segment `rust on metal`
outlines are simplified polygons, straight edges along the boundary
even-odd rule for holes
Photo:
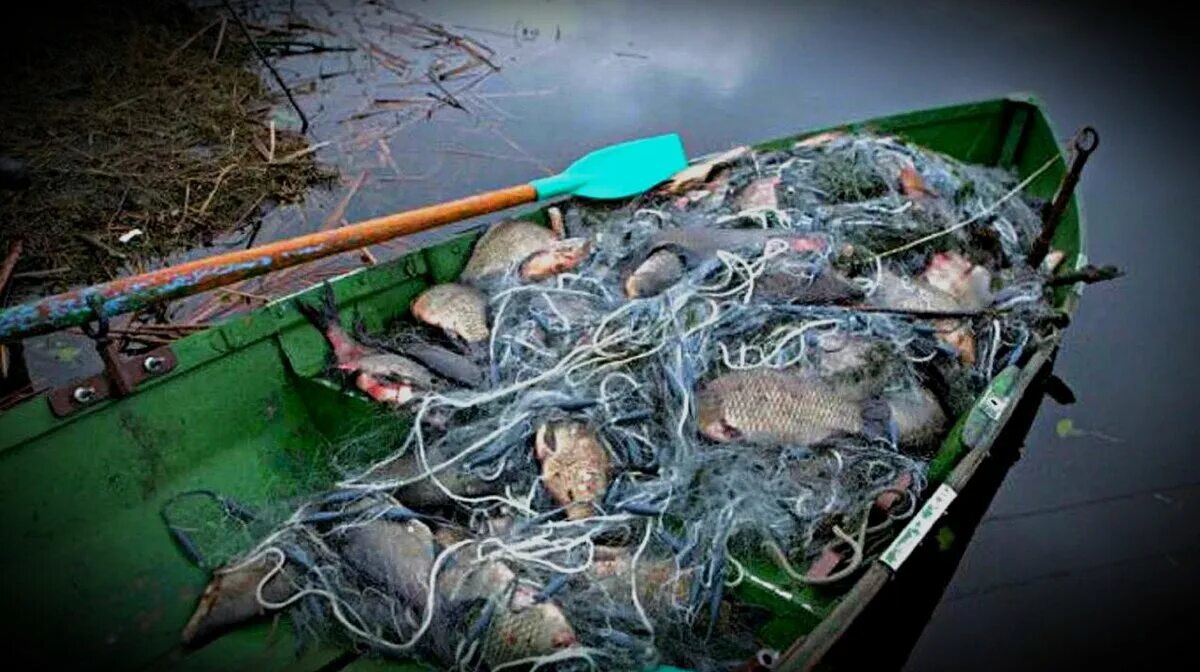
[[[1038,267],[1047,254],[1058,226],[1077,185],[1083,168],[1089,156],[1098,147],[1099,137],[1097,131],[1092,126],[1086,126],[1077,132],[1072,141],[1072,159],[1052,201],[1047,205],[1042,214],[1042,232],[1034,242],[1028,255],[1027,260],[1032,267]]]
[[[122,357],[116,353],[116,344],[109,342],[99,349],[105,365],[105,371],[85,379],[75,381],[51,391],[47,396],[50,407],[56,417],[65,417],[105,399],[123,396],[131,393],[146,379],[162,375],[174,369],[178,360],[168,345],[131,358]]]
[[[357,224],[218,255],[82,289],[65,292],[0,312],[0,342],[82,324],[96,315],[95,302],[106,315],[113,316],[130,312],[170,299],[197,293],[263,274],[449,223],[535,201],[538,193],[531,185],[519,185],[428,207],[368,220]]]

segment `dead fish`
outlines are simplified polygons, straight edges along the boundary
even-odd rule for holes
[[[741,211],[759,209],[774,209],[778,207],[778,200],[775,189],[782,179],[777,175],[772,177],[760,178],[751,182],[737,196],[735,202],[736,210]]]
[[[669,193],[679,194],[695,186],[708,180],[714,171],[719,168],[728,165],[749,154],[751,150],[745,146],[740,146],[692,164],[675,174],[663,188]]]
[[[516,578],[515,572],[501,561],[495,560],[478,561],[472,560],[478,545],[472,543],[461,549],[456,553],[453,563],[446,566],[437,576],[437,587],[439,594],[451,603],[459,603],[488,598],[506,589]]]
[[[336,368],[354,376],[354,381],[357,388],[377,401],[399,405],[406,404],[418,391],[432,389],[433,378],[429,371],[419,364],[403,356],[362,345],[347,333],[341,326],[331,286],[325,282],[322,304],[316,305],[301,301],[296,302],[297,308],[326,338],[333,350]]]
[[[789,302],[810,305],[834,305],[845,304],[861,300],[864,296],[863,290],[830,266],[822,266],[810,277],[800,272],[782,268],[768,269],[755,282],[753,296],[757,300],[779,303]]]
[[[277,565],[276,558],[265,557],[243,566],[234,566],[217,570],[201,596],[198,606],[183,630],[181,640],[186,645],[200,644],[229,629],[266,613],[267,609],[258,601],[257,592],[261,583],[263,597],[267,602],[280,603],[292,596],[297,590],[284,567],[264,584],[263,582]]]
[[[437,481],[448,490],[456,495],[466,497],[477,497],[496,494],[502,490],[501,479],[487,481],[457,467],[451,467],[436,474]],[[399,488],[395,491],[394,496],[405,505],[418,508],[448,506],[454,503],[453,499],[429,477]],[[410,452],[382,466],[372,474],[371,480],[378,481],[405,480],[423,473],[418,456]],[[430,455],[427,460],[430,466],[436,464],[439,460]]]
[[[561,609],[551,601],[535,602],[536,590],[528,586],[518,584],[507,599],[497,605],[482,641],[482,658],[491,667],[515,660],[544,655],[573,645],[578,641],[575,632]],[[458,552],[456,562],[442,571],[437,578],[438,591],[448,605],[462,604],[474,600],[501,600],[516,580],[516,574],[504,563],[494,560],[471,562],[472,551],[469,547]]]
[[[590,252],[590,241],[586,238],[570,238],[554,242],[528,256],[521,264],[519,274],[523,280],[534,281],[553,276],[576,268],[585,260]]]
[[[461,275],[463,282],[476,282],[490,276],[504,274],[535,253],[549,247],[560,238],[550,229],[525,220],[507,220],[491,227],[477,242],[473,252]]]
[[[421,293],[414,301],[411,307],[412,314],[421,321],[440,328],[452,335],[468,343],[477,343],[488,340],[490,333],[487,318],[486,297],[476,289],[459,283],[447,283],[432,286]]]
[[[936,193],[929,189],[918,171],[910,164],[900,169],[899,179],[902,193],[907,197],[913,200],[917,200],[936,197]]]
[[[975,264],[957,252],[952,251],[935,254],[921,276],[930,286],[943,292],[953,298],[961,310],[980,310],[990,303],[991,273],[985,268]]]
[[[610,467],[607,450],[594,430],[586,423],[570,420],[548,422],[539,427],[535,439],[535,456],[542,465],[542,480],[550,494],[559,504],[564,505],[569,519],[578,519],[588,517],[593,510],[592,503],[607,489]]]
[[[727,229],[693,226],[661,230],[652,236],[646,248],[650,253],[663,248],[673,249],[692,265],[698,261],[715,256],[718,251],[735,251],[746,248],[760,248],[770,239],[783,239],[791,242],[807,238],[796,234],[789,234],[767,229]]]
[[[901,447],[910,448],[930,445],[941,437],[947,423],[947,418],[939,402],[928,389],[921,387],[887,395],[885,399],[890,411],[890,417],[895,429],[897,442]]]
[[[657,295],[680,280],[686,271],[684,264],[677,253],[668,249],[659,249],[651,254],[633,273],[626,278],[624,286],[626,294],[629,298],[635,298]]]
[[[847,398],[834,387],[814,376],[782,372],[771,368],[729,372],[707,383],[698,394],[698,423],[700,432],[710,439],[723,442],[741,440],[758,444],[816,444],[840,433],[856,434],[864,431],[863,415],[867,402],[858,402]]]
[[[869,300],[870,305],[895,309],[952,312],[963,311],[964,307],[955,297],[929,284],[923,277],[915,280],[909,280],[885,269],[880,275],[876,289]],[[969,324],[965,320],[949,319],[932,321],[939,339],[954,348],[963,364],[972,365],[975,361],[975,341]]]
[[[573,646],[578,640],[576,633],[559,606],[552,603],[545,602],[518,609],[502,609],[493,617],[493,621],[483,640],[482,658],[489,667],[494,668],[507,662],[547,655],[559,650]]]
[[[439,346],[427,343],[413,342],[399,347],[401,354],[412,358],[439,376],[453,382],[470,387],[478,387],[482,385],[484,377],[483,370],[470,359],[460,354]]]
[[[819,147],[845,135],[844,131],[829,131],[816,134],[800,140],[795,143],[793,147],[796,149],[809,149]]]
[[[436,546],[433,532],[419,520],[399,522],[377,519],[362,525],[350,526],[341,536],[340,553],[347,563],[374,583],[385,588],[388,594],[399,598],[407,605],[423,605],[428,594],[430,576],[436,554]]]
[[[624,287],[628,297],[633,298],[657,295],[681,279],[687,269],[715,256],[720,251],[735,251],[748,248],[761,249],[769,239],[784,239],[793,251],[805,252],[823,248],[827,241],[817,236],[806,236],[761,229],[720,229],[697,227],[686,227],[661,231],[654,235],[644,249],[649,251],[626,278]],[[781,291],[792,289],[788,284],[792,280],[780,277],[778,284]]]
[[[817,349],[819,356],[816,369],[819,376],[828,383],[838,389],[843,396],[852,399],[861,400],[880,394],[898,369],[898,361],[887,345],[876,339],[839,332],[831,332],[818,336]]]

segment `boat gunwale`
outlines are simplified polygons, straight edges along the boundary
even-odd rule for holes
[[[209,329],[190,335],[171,344],[179,362],[175,369],[163,376],[146,381],[133,394],[138,395],[240,350],[298,328],[307,328],[308,324],[291,303],[296,299],[321,290],[318,285],[276,299],[252,311],[232,316]],[[481,234],[485,221],[441,241],[431,243],[402,256],[375,266],[358,268],[330,279],[339,304],[353,304],[409,281],[437,282],[429,256],[432,252],[460,246],[464,249]],[[1028,105],[1057,138],[1054,125],[1040,100],[1034,95],[1017,93],[1002,97],[932,108],[827,126],[755,144],[756,149],[787,146],[801,139],[836,130],[855,130],[883,124],[902,135],[904,126],[928,125],[932,117],[944,122],[1001,112],[1006,104]],[[122,399],[106,400],[64,418],[53,417],[40,394],[0,414],[0,454],[119,403]],[[1083,209],[1078,197],[1073,197],[1068,212],[1075,216],[1078,251],[1073,265],[1078,268],[1086,264],[1086,229]],[[1020,366],[1014,386],[1013,404],[1018,403],[1042,367]],[[1059,307],[1068,316],[1077,309],[1082,284],[1062,296]],[[511,218],[528,219],[540,216],[547,204],[506,215]],[[1002,426],[998,426],[976,450],[987,452]],[[1057,170],[1065,171],[1066,157],[1059,144]],[[1057,332],[1048,346],[1053,350],[1059,347],[1061,332]],[[861,581],[860,577],[843,595],[849,595]],[[969,476],[962,487],[972,482]],[[926,492],[922,504],[929,499]]]

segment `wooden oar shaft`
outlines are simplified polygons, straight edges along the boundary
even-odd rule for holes
[[[348,226],[209,257],[162,269],[44,298],[35,302],[11,308],[0,313],[0,340],[48,332],[84,323],[96,317],[92,303],[99,300],[106,315],[127,313],[161,301],[193,294],[299,264],[481,215],[536,201],[538,192],[528,184],[493,191],[453,201],[377,218]]]

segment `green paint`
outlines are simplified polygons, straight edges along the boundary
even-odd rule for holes
[[[72,646],[100,667],[185,667],[193,669],[317,669],[345,662],[335,650],[310,651],[297,658],[286,620],[268,637],[270,622],[235,632],[193,653],[178,650],[179,633],[208,577],[173,546],[157,511],[174,492],[206,486],[256,508],[327,485],[325,450],[340,437],[370,422],[376,409],[360,396],[316,378],[327,362],[328,346],[288,302],[227,319],[221,326],[172,344],[180,364],[170,374],[146,383],[130,399],[103,403],[65,419],[53,418],[44,399],[35,398],[0,414],[0,501],[7,514],[0,518],[0,535],[21,552],[0,555],[0,591],[21,619],[9,635],[45,648],[62,646],[62,623],[71,623]],[[1010,161],[1025,176],[1058,151],[1051,127],[1034,100],[1011,98],[900,115],[870,122],[880,131],[898,134],[956,158],[987,163]],[[353,310],[374,330],[404,316],[413,297],[430,283],[453,280],[461,270],[478,230],[334,281],[335,294],[347,325]],[[765,589],[743,582],[736,594],[775,613],[759,635],[769,645],[781,648],[816,625],[819,617]],[[797,586],[765,557],[738,558],[751,571],[825,614],[838,602],[840,589]],[[959,420],[930,465],[930,482],[940,483],[963,455],[964,417]],[[1073,256],[1082,250],[1084,236],[1076,203],[1071,203],[1055,242]],[[1050,197],[1065,166],[1062,162],[1031,186],[1035,194]],[[1067,288],[1059,293],[1060,308],[1071,313],[1076,298]],[[350,664],[355,670],[385,665],[368,657]],[[787,147],[801,137],[793,135],[761,147]],[[1030,374],[1014,371],[1004,384],[1013,385]],[[1011,126],[1020,115],[1025,117],[1019,133]],[[545,221],[539,211],[521,217]],[[395,669],[420,669],[411,665],[387,664]],[[319,287],[304,294],[316,299]]]

